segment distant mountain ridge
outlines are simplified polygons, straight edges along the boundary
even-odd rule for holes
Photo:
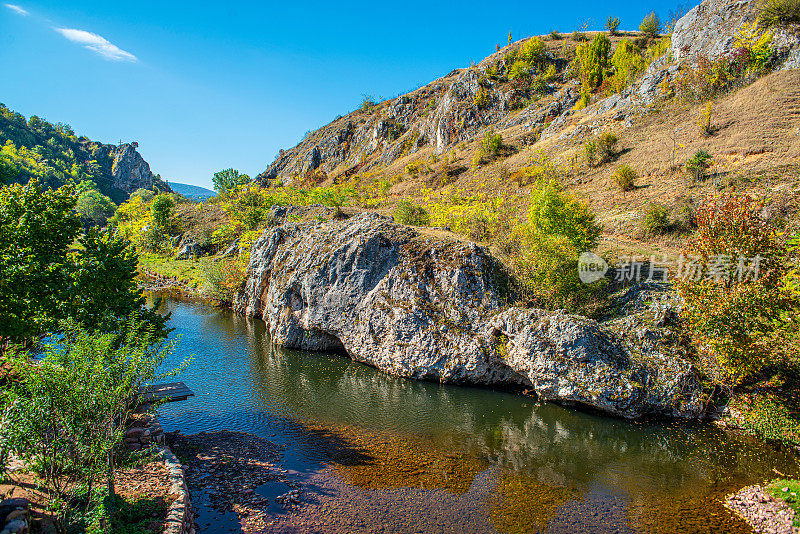
[[[24,183],[35,177],[46,187],[59,187],[71,179],[75,181],[90,180],[96,183],[100,191],[117,203],[126,200],[131,193],[140,189],[170,191],[170,187],[157,175],[152,172],[149,165],[137,151],[138,143],[134,142],[117,145],[106,144],[91,140],[83,136],[77,137],[68,124],[52,124],[34,115],[28,119],[0,104],[0,156],[12,170],[13,176],[12,181]]]
[[[190,199],[202,201],[216,196],[216,192],[212,190],[202,187],[193,185],[174,182],[168,182],[169,186],[171,187],[172,191]]]

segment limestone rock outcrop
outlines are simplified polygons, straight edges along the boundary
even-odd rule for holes
[[[265,231],[252,248],[247,279],[234,304],[236,311],[265,319],[273,341],[281,346],[311,350],[340,351],[361,362],[396,376],[462,384],[531,389],[543,399],[586,405],[627,419],[654,414],[688,419],[704,417],[706,407],[697,373],[671,341],[669,326],[654,326],[651,313],[641,313],[636,307],[619,319],[602,323],[562,312],[506,307],[507,285],[503,266],[484,249],[470,242],[428,237],[377,214],[364,213],[347,220],[308,224],[289,223]]]

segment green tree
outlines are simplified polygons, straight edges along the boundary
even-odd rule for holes
[[[238,170],[230,168],[215,173],[213,179],[213,188],[219,193],[223,194],[236,189],[240,186],[249,183],[251,179],[248,175],[241,173]]]
[[[0,185],[11,182],[19,173],[18,168],[14,164],[10,157],[0,152]]]
[[[565,238],[575,249],[580,252],[593,250],[597,244],[602,231],[594,216],[584,204],[563,192],[563,186],[555,180],[550,180],[532,193],[528,216],[528,222],[535,233],[545,236],[556,236]]]
[[[110,198],[104,195],[95,189],[89,189],[77,195],[76,209],[80,214],[89,219],[96,225],[101,226],[113,215],[116,209],[116,205],[112,202]]]
[[[66,260],[68,249],[80,231],[80,218],[74,210],[76,200],[73,186],[68,185],[56,190],[43,190],[35,179],[25,185],[13,184],[0,188],[0,318],[0,352],[9,342],[29,344],[38,336],[54,329],[58,320],[65,317],[69,300],[69,267]]]
[[[82,250],[68,251],[80,232],[80,218],[74,210],[76,200],[72,184],[56,190],[43,190],[34,179],[26,185],[13,184],[0,188],[0,318],[0,353],[11,344],[32,345],[41,335],[60,331],[59,322],[71,318],[92,329],[106,331],[135,313],[159,335],[165,335],[164,319],[147,310],[135,284],[136,257],[125,241],[91,230],[80,239]]]
[[[83,249],[74,255],[71,271],[72,296],[69,316],[83,326],[95,331],[110,332],[117,330],[132,316],[136,316],[140,322],[160,337],[166,337],[166,318],[147,308],[145,298],[139,289],[136,281],[138,261],[138,257],[132,244],[127,240],[117,237],[110,232],[90,229],[78,239]]]
[[[611,35],[616,35],[620,25],[620,21],[619,17],[612,16],[610,15],[607,19],[605,27]]]
[[[648,38],[657,38],[661,31],[661,23],[659,17],[655,12],[650,12],[643,20],[639,27],[640,31]]]
[[[579,45],[576,49],[576,55],[574,64],[578,71],[578,74],[582,84],[582,93],[587,94],[595,91],[609,74],[611,42],[605,34],[600,33],[595,36],[591,42]]]
[[[136,404],[136,395],[141,386],[172,374],[162,374],[159,370],[171,348],[158,342],[157,336],[143,334],[142,328],[131,321],[121,331],[98,336],[93,331],[70,326],[66,330],[66,336],[59,344],[46,346],[44,356],[36,365],[30,365],[27,354],[15,356],[13,365],[21,379],[3,392],[10,424],[0,427],[0,439],[40,477],[50,498],[49,508],[55,512],[60,530],[86,531],[85,514],[100,503],[90,501],[96,494],[114,496],[114,477],[116,469],[141,460],[154,451],[128,453],[124,445],[125,426]],[[111,532],[109,518],[101,518],[96,532]],[[104,483],[108,490],[98,493],[92,489]],[[90,502],[77,497],[86,495]]]
[[[168,224],[175,206],[175,202],[171,195],[167,194],[159,194],[153,199],[150,207],[153,218],[160,229],[164,229],[168,227]]]

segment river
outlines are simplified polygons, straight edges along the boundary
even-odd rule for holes
[[[748,532],[745,524],[721,507],[722,496],[740,487],[776,477],[775,469],[787,475],[800,475],[800,462],[791,452],[709,426],[619,420],[551,404],[539,404],[531,397],[479,388],[453,386],[395,378],[339,355],[287,350],[272,345],[263,322],[199,303],[168,298],[162,306],[173,314],[170,322],[175,348],[166,365],[175,366],[191,355],[192,361],[179,376],[197,395],[190,400],[162,406],[159,419],[167,432],[179,430],[184,434],[225,429],[255,434],[284,447],[282,466],[304,487],[300,507],[291,513],[275,508],[274,532],[546,532],[550,533],[697,532]],[[200,533],[240,532],[233,514],[218,514],[203,505],[203,495],[192,495],[198,509]]]

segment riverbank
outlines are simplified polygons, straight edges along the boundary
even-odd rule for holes
[[[783,499],[777,498],[770,494],[769,489],[758,485],[746,487],[727,497],[725,503],[726,507],[733,511],[747,522],[757,534],[800,534],[800,522],[795,520],[796,512]],[[789,496],[789,486],[780,489]]]

